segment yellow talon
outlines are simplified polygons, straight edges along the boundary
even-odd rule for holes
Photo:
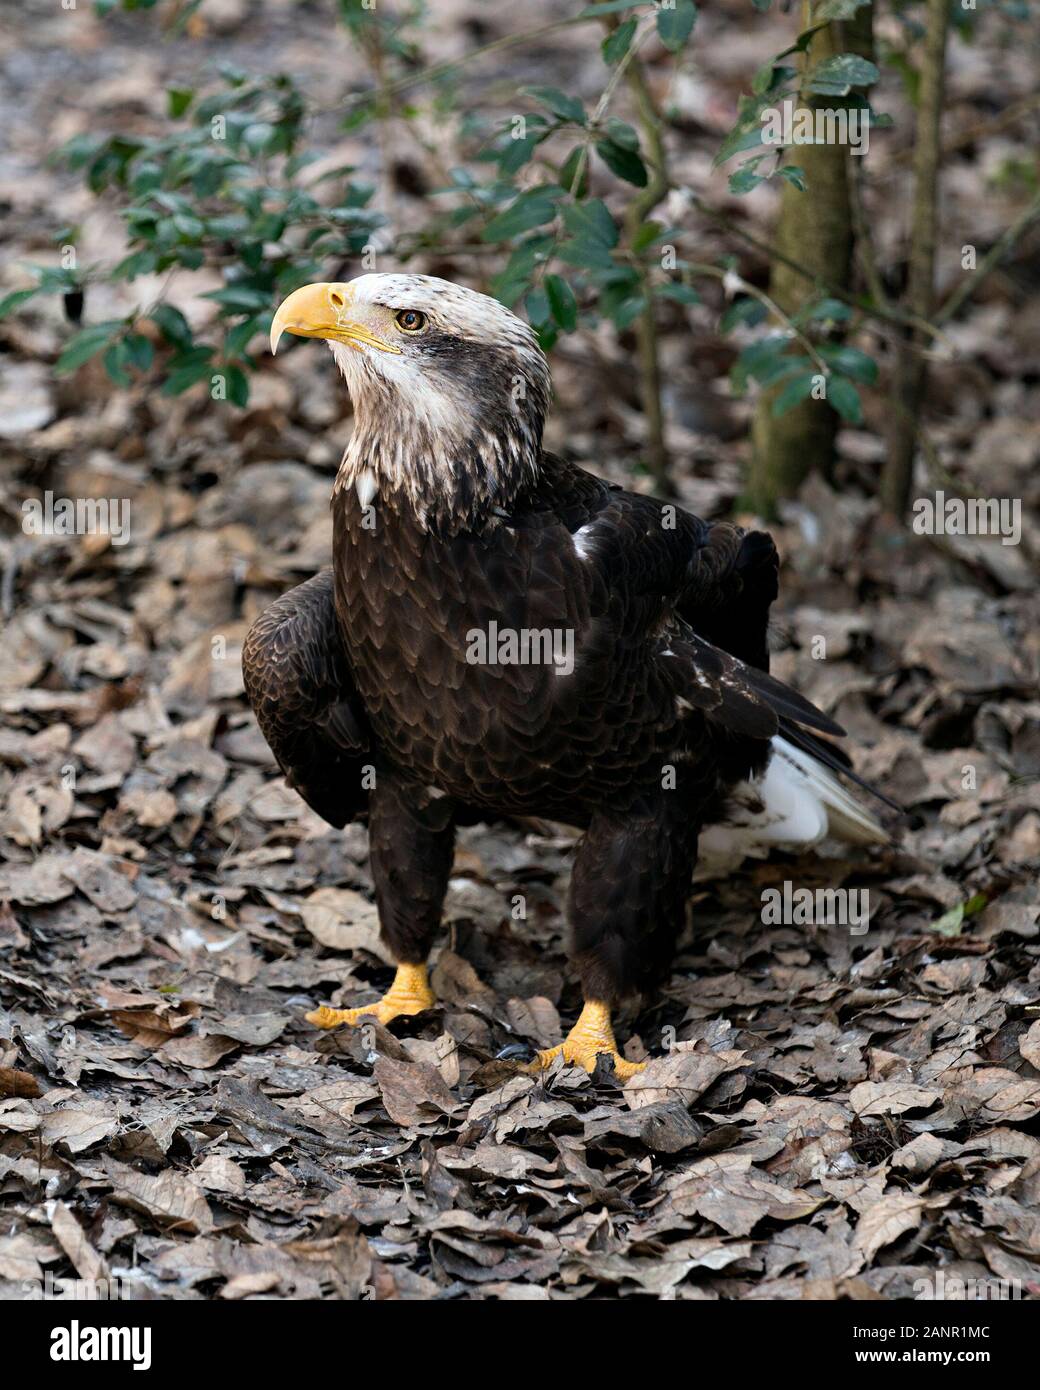
[[[646,1064],[630,1062],[619,1055],[612,1028],[609,1006],[600,1001],[586,1001],[580,1016],[563,1043],[538,1053],[535,1059],[523,1069],[532,1073],[545,1069],[555,1057],[562,1054],[565,1060],[580,1065],[591,1074],[595,1069],[598,1056],[604,1054],[610,1057],[618,1080],[625,1081],[643,1070]]]
[[[316,1027],[327,1030],[344,1025],[354,1026],[368,1017],[373,1017],[381,1024],[385,1025],[395,1018],[404,1015],[415,1015],[432,1006],[436,1001],[428,980],[426,965],[400,964],[390,988],[382,999],[367,1005],[345,1010],[322,1006],[306,1015],[306,1020]]]

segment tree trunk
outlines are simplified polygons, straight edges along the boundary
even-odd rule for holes
[[[928,0],[925,46],[920,80],[915,153],[915,184],[906,306],[921,319],[930,319],[934,306],[934,274],[938,205],[938,183],[941,158],[940,127],[944,93],[945,53],[949,21],[949,0]],[[885,510],[900,520],[905,516],[911,491],[918,416],[926,384],[926,361],[921,350],[928,340],[915,333],[902,343],[893,368],[892,388],[895,405],[890,431],[888,455],[882,475],[881,496]]]
[[[793,159],[805,172],[807,188],[803,193],[789,183],[784,184],[779,222],[774,241],[776,249],[811,271],[823,282],[838,289],[850,289],[852,272],[853,223],[848,184],[848,146],[820,144],[795,147]],[[752,431],[752,452],[747,495],[752,506],[767,517],[775,513],[777,500],[793,496],[810,471],[831,474],[838,417],[827,401],[806,400],[777,419],[771,411],[780,387],[763,390],[758,401]],[[803,59],[803,73],[824,59],[849,50],[871,59],[873,52],[871,9],[868,5],[846,24],[831,23],[815,34]],[[792,316],[818,292],[804,276],[778,261],[772,267],[769,293],[783,311]],[[798,102],[807,108],[841,108],[845,103],[834,97],[801,94]],[[801,27],[811,25],[811,5],[804,0]]]

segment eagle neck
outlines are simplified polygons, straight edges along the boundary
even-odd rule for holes
[[[422,530],[447,535],[478,528],[512,507],[521,493],[538,481],[541,455],[541,427],[527,429],[514,417],[497,425],[474,426],[463,438],[435,432],[417,423],[407,430],[382,429],[360,412],[336,478],[335,493],[354,490],[363,511],[371,507],[375,524],[384,507],[413,522]]]

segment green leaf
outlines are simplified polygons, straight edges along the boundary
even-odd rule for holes
[[[175,213],[171,220],[173,226],[182,237],[193,242],[198,241],[204,236],[205,226],[201,219],[191,214],[181,213]]]
[[[549,298],[544,287],[536,287],[527,294],[525,301],[525,307],[529,322],[536,327],[547,323],[551,316],[551,310]]]
[[[608,137],[615,143],[627,149],[634,151],[639,151],[639,135],[635,128],[626,122],[616,117],[609,117],[605,129]]]
[[[756,105],[754,110],[742,113],[735,125],[724,139],[713,160],[713,167],[720,165],[737,154],[749,149],[760,147],[763,143],[764,128],[760,118],[763,106]]]
[[[687,305],[696,305],[701,303],[700,297],[693,288],[679,282],[669,282],[655,286],[655,292],[658,297],[672,300]]]
[[[663,3],[657,11],[656,25],[659,38],[666,48],[673,52],[678,52],[685,44],[694,26],[697,14],[696,7],[692,0],[672,0],[667,9]]]
[[[126,257],[113,268],[110,275],[111,280],[122,280],[131,281],[140,275],[153,273],[159,268],[160,256],[154,249],[146,247]]]
[[[227,365],[222,369],[227,388],[227,399],[236,406],[243,408],[248,404],[250,392],[249,381],[244,371],[236,365]]]
[[[634,17],[620,24],[602,43],[601,50],[604,61],[610,66],[614,66],[628,51],[632,38],[636,31],[638,22]]]
[[[735,381],[743,388],[750,377],[765,385],[780,376],[784,375],[797,360],[787,355],[792,339],[785,333],[771,333],[747,345],[741,352],[733,368]]]
[[[563,221],[567,230],[576,236],[585,236],[611,250],[617,245],[619,238],[618,228],[605,204],[600,199],[592,199],[580,204],[565,205],[563,209]]]
[[[586,125],[587,120],[583,105],[579,99],[568,95],[556,88],[548,87],[536,87],[527,89],[528,94],[545,107],[560,120],[577,123],[582,126]]]
[[[763,156],[759,155],[752,158],[745,163],[729,177],[729,190],[736,195],[742,195],[750,192],[765,181],[765,176],[757,174],[755,171]]]
[[[658,241],[663,240],[668,233],[661,223],[651,219],[641,224],[635,232],[632,238],[632,250],[637,253],[644,251]]]
[[[588,162],[582,160],[583,147],[579,145],[574,148],[567,157],[559,173],[559,179],[561,186],[578,199],[583,198],[587,195],[588,185]],[[581,178],[578,179],[579,166],[581,169]]]
[[[172,119],[178,119],[184,114],[190,105],[195,95],[194,90],[189,88],[171,87],[167,89],[168,116]]]
[[[598,17],[609,14],[617,13],[636,8],[646,4],[648,0],[603,0],[603,2],[592,5],[581,11],[577,18],[584,19]]]
[[[876,82],[880,74],[876,65],[856,54],[844,53],[827,58],[811,69],[807,76],[806,88],[809,93],[840,96],[848,94],[853,86],[867,86]]]
[[[800,373],[787,383],[774,400],[771,411],[772,418],[779,418],[804,400],[808,399],[818,375],[815,371]]]
[[[132,384],[132,378],[126,370],[129,358],[124,340],[118,340],[107,348],[103,357],[103,365],[108,376],[115,384],[121,387],[126,387]]]
[[[269,315],[254,315],[231,327],[225,336],[224,347],[224,356],[228,359],[235,359],[243,354],[251,340],[259,333],[269,329]]]
[[[758,325],[766,319],[769,310],[758,299],[750,296],[736,299],[721,317],[719,325],[720,332],[724,334],[729,332],[738,325],[753,327]]]
[[[207,347],[199,347],[172,360],[170,372],[162,388],[163,394],[170,396],[180,394],[212,374],[213,369],[211,365],[212,349]]]
[[[504,241],[553,220],[557,211],[556,199],[563,191],[557,188],[539,187],[520,194],[509,208],[491,220],[481,233],[481,240],[491,242]]]
[[[843,301],[830,297],[825,297],[805,307],[797,316],[798,322],[829,321],[837,323],[848,321],[851,316],[851,307]]]
[[[126,326],[122,320],[111,320],[85,328],[71,338],[60,355],[54,370],[57,375],[64,375],[70,373],[109,346],[113,338]]]
[[[255,122],[247,126],[242,135],[243,142],[248,150],[255,154],[261,154],[270,149],[274,148],[278,143],[278,132],[275,126],[266,122]]]
[[[616,176],[637,187],[645,187],[648,182],[648,174],[642,160],[638,154],[618,144],[611,139],[597,141],[595,148],[600,157]]]
[[[545,137],[540,133],[530,133],[522,138],[507,140],[498,159],[499,172],[504,178],[513,175],[529,161],[534,151]]]
[[[752,81],[752,90],[755,95],[762,97],[771,96],[780,89],[787,86],[797,75],[797,70],[788,66],[781,65],[775,57],[758,69]]]
[[[857,389],[847,378],[832,374],[828,379],[826,396],[828,401],[841,418],[847,423],[857,425],[861,423],[863,418],[860,398]]]
[[[552,322],[538,326],[535,331],[539,346],[546,355],[550,354],[559,336],[559,330]]]
[[[573,331],[577,325],[577,304],[572,290],[568,282],[560,275],[550,274],[545,278],[545,290],[553,317],[558,325],[567,332]]]
[[[547,234],[540,234],[529,238],[516,247],[511,254],[505,269],[491,278],[491,292],[504,303],[510,306],[516,303],[530,286],[535,269],[553,245],[553,237]]]
[[[751,375],[763,388],[778,384],[809,368],[810,364],[809,359],[800,355],[782,354],[759,364]]]
[[[122,341],[128,363],[138,371],[145,372],[151,367],[154,356],[153,343],[144,334],[130,332]]]
[[[188,349],[192,345],[193,337],[191,328],[182,312],[169,304],[161,303],[154,308],[148,316],[156,323],[166,341],[180,349]]]
[[[807,186],[804,171],[801,167],[793,165],[781,165],[775,171],[775,175],[783,179],[802,192],[806,191]]]
[[[642,294],[628,294],[620,292],[602,298],[602,307],[619,332],[625,331],[646,308],[646,300]]]
[[[38,289],[46,293],[60,292],[65,293],[82,289],[74,270],[60,267],[33,265],[29,267],[39,278]],[[62,244],[68,244],[76,238],[74,234],[65,229],[54,239]]]
[[[565,263],[590,271],[605,273],[616,270],[616,264],[610,252],[603,244],[588,236],[577,236],[560,244],[556,252],[556,258]]]
[[[876,361],[865,353],[853,347],[845,345],[824,344],[819,347],[820,354],[830,367],[850,378],[868,385],[876,383],[878,376],[878,366]]]
[[[228,313],[253,313],[270,307],[271,296],[269,291],[240,285],[232,285],[219,290],[208,292],[201,296],[218,302]]]
[[[6,316],[39,293],[41,287],[37,286],[32,288],[14,291],[0,299],[0,320]]]

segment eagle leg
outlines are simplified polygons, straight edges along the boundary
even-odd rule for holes
[[[384,1025],[396,1017],[418,1014],[435,1003],[425,964],[441,914],[453,856],[454,834],[453,805],[447,798],[430,800],[412,785],[403,782],[388,769],[381,771],[370,798],[370,859],[380,922],[380,938],[398,964],[394,981],[384,997],[375,1003],[347,1010],[323,1006],[307,1015],[307,1021],[322,1029],[357,1024],[372,1016]]]
[[[654,789],[627,808],[604,808],[594,814],[575,854],[568,904],[573,958],[581,977],[584,1006],[577,1022],[561,1046],[539,1053],[531,1069],[545,1068],[556,1054],[593,1072],[597,1056],[605,1053],[612,1059],[617,1077],[625,1081],[643,1068],[620,1057],[611,1024],[611,1009],[621,998],[642,991],[670,964],[675,940],[683,923],[698,835],[687,806],[676,806]]]
[[[306,1015],[307,1021],[320,1029],[331,1029],[343,1025],[356,1025],[367,1017],[373,1017],[383,1025],[402,1015],[415,1015],[431,1007],[437,1001],[429,983],[426,964],[402,964],[398,966],[390,988],[380,1000],[360,1007],[343,1010],[322,1006]]]
[[[540,1051],[525,1070],[535,1072],[545,1069],[557,1055],[562,1055],[565,1061],[578,1064],[591,1074],[595,1070],[598,1056],[605,1054],[611,1059],[616,1076],[624,1082],[645,1068],[646,1063],[634,1063],[622,1058],[618,1051],[612,1027],[609,1004],[595,1000],[586,1000],[579,1018],[562,1044],[544,1051]]]

